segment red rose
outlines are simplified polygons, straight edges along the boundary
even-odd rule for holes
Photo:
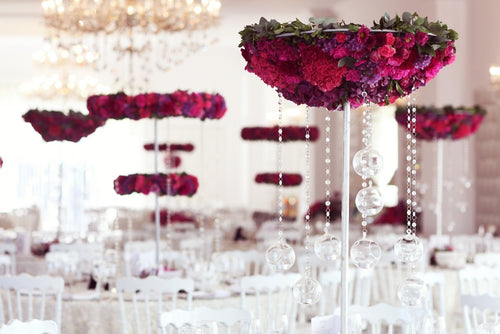
[[[459,139],[467,136],[471,134],[472,132],[472,130],[470,126],[464,123],[462,123],[454,133],[453,131],[452,138],[453,139]]]
[[[384,45],[384,46],[378,49],[379,54],[383,57],[387,58],[392,57],[395,53],[396,52],[394,48],[388,45]]]
[[[420,45],[420,46],[424,46],[428,40],[428,34],[421,31],[418,31],[415,37],[416,43]]]
[[[345,42],[347,37],[346,34],[342,33],[337,33],[335,36],[336,39],[338,43],[343,43]]]
[[[137,107],[142,108],[146,106],[147,100],[145,95],[144,94],[140,94],[135,97],[135,105],[136,103]]]
[[[392,33],[387,33],[386,36],[386,45],[393,45],[395,40],[395,38]]]

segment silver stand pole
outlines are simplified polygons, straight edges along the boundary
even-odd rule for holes
[[[350,101],[343,104],[343,173],[342,196],[342,211],[341,215],[342,219],[342,241],[341,258],[342,262],[341,269],[341,334],[348,334],[348,279],[349,245],[349,189],[350,183],[349,179],[350,173]]]
[[[160,265],[160,221],[159,200],[159,196],[156,192],[155,197],[155,227],[156,233],[155,238],[156,242],[155,249],[155,257],[156,267],[159,271]],[[156,117],[154,120],[154,170],[155,174],[158,174],[158,150],[159,152],[158,145],[158,121]]]
[[[437,141],[437,180],[436,185],[437,189],[436,196],[436,236],[442,236],[443,208],[443,140],[439,139]]]

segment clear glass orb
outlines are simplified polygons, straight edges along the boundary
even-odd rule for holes
[[[341,241],[331,234],[329,233],[325,233],[316,239],[314,245],[314,251],[318,258],[325,261],[333,261],[339,258],[341,250]]]
[[[322,287],[318,281],[308,276],[304,276],[295,283],[292,290],[294,297],[298,303],[307,305],[311,305],[317,303],[320,299],[322,292]]]
[[[356,206],[361,213],[368,216],[372,216],[378,214],[382,209],[384,204],[383,203],[382,197],[380,193],[376,188],[372,187],[367,187],[360,190],[355,198],[355,202]]]
[[[403,281],[399,288],[398,293],[398,297],[403,305],[408,306],[415,306],[420,304],[424,301],[427,292],[427,288],[423,280],[415,277],[409,277]]]
[[[423,245],[421,241],[417,236],[411,234],[407,234],[398,240],[394,246],[394,252],[397,258],[400,262],[409,263],[415,263],[421,260],[423,255]]]
[[[291,268],[295,261],[295,253],[292,247],[285,243],[281,242],[277,242],[269,247],[266,252],[266,261],[271,268],[275,272],[283,272]]]
[[[375,150],[370,147],[361,150],[356,153],[353,159],[353,165],[354,169],[358,175],[369,178],[373,177],[379,173],[383,167],[383,159],[382,155]]]
[[[351,259],[354,264],[358,267],[364,269],[368,269],[372,268],[379,262],[381,255],[381,248],[375,241],[363,238],[356,241],[351,248],[350,253]]]

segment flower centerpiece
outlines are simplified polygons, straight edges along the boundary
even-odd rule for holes
[[[279,135],[279,129],[278,125],[273,127],[247,127],[243,128],[241,132],[241,136],[244,140],[255,141],[261,140],[264,141],[278,141]],[[282,132],[282,142],[295,141],[305,141],[306,128],[297,126],[285,126],[281,128]],[[319,130],[317,126],[309,127],[310,141],[316,141],[319,137]]]
[[[353,108],[358,107],[366,100],[382,105],[392,103],[398,98],[409,94],[413,90],[423,86],[437,74],[442,67],[452,63],[455,59],[455,51],[454,42],[458,37],[457,33],[440,22],[429,22],[427,18],[406,12],[400,17],[390,18],[387,14],[369,28],[364,25],[341,22],[331,18],[324,19],[312,18],[308,25],[298,20],[287,23],[262,18],[258,24],[246,26],[241,32],[241,52],[247,63],[246,70],[256,74],[267,84],[273,87],[287,99],[299,104],[304,104],[315,107],[325,107],[331,110],[339,109],[344,102],[350,102]]]
[[[279,173],[258,173],[255,178],[255,182],[259,184],[261,183],[279,185]],[[282,173],[282,185],[286,187],[295,186],[299,186],[302,182],[302,177],[300,174],[288,173]]]
[[[473,134],[478,130],[487,111],[480,106],[468,107],[458,107],[446,106],[441,108],[433,107],[422,107],[416,108],[416,116],[415,133],[417,138],[426,140],[447,139],[457,140]],[[407,126],[407,108],[398,107],[396,111],[396,119],[399,124],[405,127]]]
[[[198,93],[178,90],[170,94],[148,93],[131,96],[121,93],[105,95],[96,95],[90,96],[87,100],[87,107],[91,115],[105,119],[123,119],[128,118],[136,120],[147,118],[182,117],[205,119],[219,119],[223,117],[227,110],[224,98],[220,94]]]
[[[171,144],[169,145],[165,143],[163,144],[159,144],[158,146],[158,150],[161,151],[167,151],[167,149],[171,151],[171,152],[176,151],[192,152],[194,149],[194,145],[189,143],[185,144]],[[154,143],[146,143],[148,144],[144,144],[144,148],[146,151],[150,151],[154,150]]]
[[[70,110],[68,114],[58,111],[53,111],[33,109],[30,110],[22,116],[25,121],[30,123],[35,130],[39,133],[46,142],[55,141],[66,141],[77,142],[82,138],[92,134],[96,129],[104,124],[105,120],[100,118],[82,114],[82,113],[76,111]]]
[[[198,186],[198,179],[194,176],[184,173],[172,173],[168,174],[161,173],[157,174],[141,174],[121,175],[114,180],[114,188],[117,193],[121,195],[127,195],[135,192],[144,194],[155,193],[161,196],[165,195],[174,196],[191,196],[196,193]],[[167,190],[167,178],[169,178],[170,189]]]

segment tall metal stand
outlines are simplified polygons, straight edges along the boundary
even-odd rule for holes
[[[436,196],[436,236],[442,236],[443,206],[443,140],[437,140],[437,178],[436,185],[437,189]]]
[[[160,265],[160,228],[161,230],[160,221],[159,198],[158,192],[155,195],[155,238],[156,242],[155,247],[155,257],[156,267],[159,271]],[[158,144],[158,120],[156,117],[154,120],[154,170],[155,174],[158,174],[158,155],[159,151]]]
[[[341,258],[342,262],[341,267],[341,334],[348,334],[348,273],[349,251],[349,208],[350,164],[350,101],[343,104],[343,172],[342,195],[342,211],[341,215],[342,219],[342,241]]]

